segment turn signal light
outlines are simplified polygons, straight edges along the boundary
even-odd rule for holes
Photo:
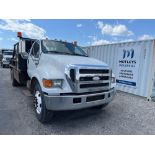
[[[53,84],[52,80],[43,79],[42,82],[43,82],[43,86],[47,88],[51,88],[53,85]]]

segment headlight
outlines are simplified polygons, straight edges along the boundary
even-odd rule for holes
[[[115,83],[116,82],[116,78],[115,77],[111,77],[111,83]]]
[[[54,79],[56,80],[52,80],[53,84],[53,87],[57,87],[62,88],[62,80],[60,79]]]
[[[46,88],[62,88],[62,84],[63,80],[61,79],[51,79],[53,80],[49,79],[43,79],[42,82],[43,82],[43,86]]]

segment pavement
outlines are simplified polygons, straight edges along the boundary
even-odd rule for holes
[[[12,87],[10,77],[10,70],[7,68],[0,68],[0,135],[46,135],[44,134],[53,135],[131,135],[155,134],[155,102],[147,101],[145,98],[122,92],[118,92],[115,98],[105,109],[101,110],[90,109],[74,111],[56,112],[52,120],[47,124],[41,124],[36,118],[32,101],[32,97],[29,92],[25,87]]]

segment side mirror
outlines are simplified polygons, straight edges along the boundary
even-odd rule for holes
[[[27,52],[23,52],[21,55],[23,59],[28,59],[29,54]]]

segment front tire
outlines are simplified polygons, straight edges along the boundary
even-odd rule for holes
[[[38,82],[36,80],[34,84],[33,95],[35,106],[35,111],[37,118],[41,123],[45,123],[49,122],[52,118],[53,116],[53,112],[48,110],[47,111],[46,105],[45,103],[43,94],[40,86]]]

